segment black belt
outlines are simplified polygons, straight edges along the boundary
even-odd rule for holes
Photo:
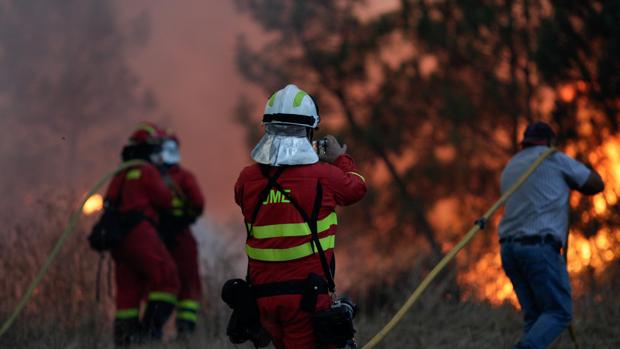
[[[543,235],[545,236],[537,235],[530,236],[508,237],[502,238],[499,240],[500,244],[507,243],[518,243],[526,245],[544,244],[548,244],[554,246],[558,251],[562,248],[562,244],[554,236],[550,234]]]
[[[302,295],[308,292],[310,287],[313,287],[315,293],[324,294],[328,293],[327,285],[315,285],[311,286],[307,279],[301,280],[294,280],[272,283],[253,285],[251,286],[253,293],[256,298],[277,296],[280,295],[291,295],[298,294]]]

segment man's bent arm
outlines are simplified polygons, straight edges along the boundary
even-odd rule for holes
[[[587,195],[594,195],[604,190],[605,185],[600,175],[596,171],[592,169],[589,176],[586,181],[581,187],[577,189],[580,193]]]

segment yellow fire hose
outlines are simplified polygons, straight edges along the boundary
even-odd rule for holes
[[[503,205],[512,194],[521,187],[530,176],[547,157],[558,150],[555,148],[551,147],[537,158],[532,164],[504,194],[493,205],[467,233],[462,240],[457,243],[440,261],[430,272],[388,323],[365,345],[361,349],[372,349],[392,331],[429,285],[444,268],[456,255],[461,250],[466,246],[481,229],[481,225],[487,222],[502,204]],[[572,335],[575,332],[571,331]]]
[[[132,160],[121,164],[114,170],[104,175],[90,190],[78,208],[71,214],[68,224],[52,249],[50,254],[14,310],[0,328],[0,338],[4,335],[31,299],[35,289],[41,282],[69,236],[72,234],[81,214],[82,209],[87,199],[99,191],[113,176],[127,168],[147,163],[141,160]],[[396,326],[442,269],[452,260],[459,251],[465,247],[480,230],[480,225],[476,224],[469,231],[462,240],[453,247],[431,271],[394,316],[362,349],[372,349]],[[550,148],[540,156],[499,200],[482,216],[481,221],[486,222],[505,201],[523,184],[542,162],[546,158],[557,150],[554,148]],[[570,329],[571,336],[577,348],[573,325]]]
[[[49,268],[59,253],[68,238],[73,232],[76,224],[82,213],[82,209],[87,199],[96,193],[114,176],[118,173],[130,167],[147,163],[146,161],[138,160],[133,160],[122,163],[114,170],[104,175],[88,193],[77,210],[73,211],[67,225],[59,238],[53,247],[51,252],[40,270],[20,300],[18,304],[7,320],[5,320],[0,329],[0,337],[2,337],[14,322],[32,297],[34,291],[41,282],[47,273]]]

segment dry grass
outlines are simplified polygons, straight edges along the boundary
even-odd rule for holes
[[[107,295],[106,268],[104,267],[102,287],[103,300],[98,305],[95,301],[95,278],[98,256],[87,248],[85,239],[85,224],[70,240],[24,313],[4,337],[0,338],[0,348],[48,348],[53,349],[112,348],[111,327],[113,304]],[[485,303],[448,301],[442,295],[448,284],[440,282],[434,285],[413,308],[400,325],[385,339],[379,348],[509,348],[519,335],[521,324],[519,315],[511,306],[493,307]],[[219,298],[220,287],[226,279],[242,275],[244,259],[239,248],[241,241],[226,239],[221,227],[204,224],[196,233],[203,249],[201,261],[205,287],[204,308],[196,334],[189,343],[170,343],[149,348],[187,349],[192,348],[235,348],[224,336],[229,311]],[[47,218],[45,224],[29,221],[16,224],[4,234],[0,246],[2,280],[0,284],[0,319],[5,319],[47,254],[63,226],[68,211],[41,204],[36,213]],[[614,296],[620,291],[620,266],[616,265],[597,284],[591,286],[593,291],[575,301],[576,322],[581,348],[620,348],[620,299]],[[399,285],[380,285],[381,292],[368,292],[360,301],[362,308],[357,321],[359,332],[358,341],[363,344],[382,327],[420,281],[419,272],[402,277]],[[574,348],[566,332],[553,348]],[[251,348],[248,343],[238,348]]]

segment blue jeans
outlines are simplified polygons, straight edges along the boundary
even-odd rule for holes
[[[572,316],[572,303],[570,283],[566,265],[559,252],[552,246],[548,244],[538,244],[528,245],[515,242],[502,243],[501,249],[502,265],[513,286],[520,303],[524,317],[524,332],[519,342],[514,348],[545,349],[569,326]]]

